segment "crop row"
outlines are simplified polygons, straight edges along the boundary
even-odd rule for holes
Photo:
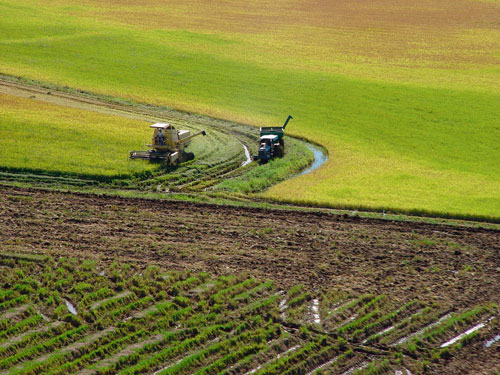
[[[160,375],[169,375],[190,373],[194,368],[198,367],[202,364],[209,362],[208,367],[212,366],[214,362],[213,357],[217,355],[226,355],[234,352],[234,348],[244,346],[247,350],[250,348],[259,351],[264,347],[264,343],[280,334],[280,326],[272,323],[271,325],[250,331],[246,331],[251,327],[248,325],[241,325],[243,328],[235,330],[235,335],[221,341],[213,343],[202,349],[190,355],[184,357],[178,362],[166,368],[159,372]],[[203,370],[198,373],[208,373]]]
[[[179,309],[180,306],[172,302],[165,302],[167,303],[158,304],[157,310],[153,309],[148,313],[144,314],[144,316],[138,320],[141,320],[142,325],[154,322],[154,326],[150,327],[150,331],[156,331],[159,329],[165,329],[170,327],[184,319],[188,318],[194,312],[193,307],[189,306]],[[140,303],[150,299],[151,297],[145,297],[144,299],[133,303],[127,306],[135,305],[139,307]],[[197,322],[200,322],[199,314],[192,316],[187,320],[186,324],[189,325],[189,320],[198,317]],[[174,300],[182,305],[185,303],[178,295]],[[109,313],[110,317],[124,310],[123,307],[117,311]]]
[[[115,264],[103,269],[94,264],[68,260],[42,262],[15,259],[4,268],[8,279],[16,282],[0,291],[4,303],[22,297],[26,308],[13,310],[0,321],[0,338],[8,341],[0,345],[0,370],[8,370],[13,374],[40,374],[65,375],[83,371],[96,374],[139,374],[155,372],[162,374],[276,374],[339,373],[358,366],[361,373],[370,374],[395,368],[398,358],[427,359],[451,354],[439,350],[439,345],[478,322],[496,314],[496,306],[486,305],[449,315],[438,306],[414,300],[398,305],[385,295],[365,295],[357,297],[343,292],[316,294],[300,285],[284,291],[277,291],[273,283],[249,277],[225,276],[213,278],[203,273],[175,272],[165,273],[153,266],[140,271],[135,265]],[[457,341],[450,350],[459,350],[477,338],[476,333]],[[77,308],[76,315],[67,310],[66,301],[71,301]],[[60,292],[51,288],[60,284]],[[390,361],[385,361],[387,353],[391,353]]]
[[[28,297],[25,295],[21,295],[21,296],[8,300],[4,302],[0,303],[0,312],[2,312],[14,307],[18,306],[24,303],[28,302]]]
[[[82,337],[84,333],[88,330],[88,326],[83,325],[77,328],[74,328],[63,333],[31,347],[25,349],[9,357],[3,358],[0,362],[0,369],[8,368],[20,362],[25,361],[43,353],[52,352],[56,349],[68,343],[74,342],[77,338]]]
[[[0,323],[0,337],[4,337],[7,336],[9,331],[12,331],[12,326],[21,321],[33,315],[34,314],[34,310],[32,306],[28,304],[24,304],[6,311],[2,316],[1,314]]]
[[[155,323],[153,330],[171,327],[176,320],[183,319],[190,316],[193,322],[195,318],[198,324],[211,316],[215,319],[215,314],[203,314],[193,315],[194,311],[192,306],[188,306],[179,310],[179,307],[183,306],[189,303],[189,299],[178,295],[171,301],[158,304],[158,309],[152,309],[137,320],[144,323],[144,319],[156,322]],[[150,295],[141,299],[132,302],[125,306],[120,306],[120,303],[116,303],[117,300],[124,302],[120,298],[116,299],[106,300],[98,305],[98,309],[102,318],[97,321],[96,325],[102,325],[105,319],[109,324],[108,318],[121,317],[133,310],[138,310],[151,304],[154,301]],[[57,355],[51,356],[50,360],[45,360],[41,363],[34,362],[26,364],[22,369],[23,372],[34,373],[47,370],[68,359],[68,356],[74,356],[74,352],[66,351],[62,347],[63,353]],[[127,340],[116,339],[113,343],[107,344],[102,340],[95,341],[101,347],[97,353],[103,353],[102,346],[106,349],[105,353],[110,354],[110,348],[119,349],[118,343],[126,343]],[[79,360],[78,365],[79,366],[90,358],[98,358],[95,353],[84,356]],[[87,341],[86,346],[79,348],[79,356],[94,344]],[[184,285],[185,287],[198,285],[200,283],[187,279]],[[158,314],[168,314],[168,318],[158,320]],[[227,293],[230,298],[240,289],[231,289],[231,293]],[[60,372],[55,371],[55,373],[65,373],[64,367]],[[16,357],[8,359],[16,363]],[[245,283],[245,285],[253,285],[256,283]],[[26,349],[22,355],[30,352]],[[109,309],[116,306],[115,310]],[[85,336],[81,341],[86,341]],[[264,285],[269,287],[269,284]],[[266,288],[263,287],[258,290]]]
[[[422,333],[417,335],[406,342],[404,346],[409,353],[413,353],[426,347],[434,347],[442,341],[443,339],[448,338],[452,335],[457,333],[466,326],[476,322],[481,318],[487,316],[494,314],[496,311],[496,305],[480,305],[459,314],[450,314],[448,318],[443,320],[441,323],[423,330]]]
[[[63,365],[55,368],[51,373],[59,373],[57,374],[71,373],[75,370],[97,360],[101,360],[119,351],[125,346],[133,344],[141,340],[149,337],[154,329],[150,329],[146,326],[140,330],[131,320],[126,322],[120,323],[119,328],[112,327],[108,328],[108,333],[100,337],[93,341],[89,341],[87,337],[83,339],[84,345],[79,348],[77,353],[69,353],[65,356],[62,356],[52,363],[44,363],[45,368],[49,368],[64,363]],[[172,342],[174,338],[185,338],[194,332],[187,330],[180,330],[170,335],[167,339],[162,340],[166,343]],[[66,360],[71,358],[75,360],[67,362]]]
[[[70,329],[70,324],[61,322],[54,322],[54,323],[29,332],[25,335],[16,340],[11,339],[8,343],[4,344],[0,347],[0,358],[8,357],[14,354],[24,348],[32,345],[37,342],[41,342],[51,337],[58,336],[64,332]]]
[[[415,300],[409,302],[398,309],[390,312],[384,315],[375,321],[371,323],[367,324],[361,329],[356,330],[353,334],[353,337],[356,338],[361,335],[365,336],[369,333],[383,328],[387,328],[391,324],[395,322],[403,316],[413,311],[414,307],[420,304]]]
[[[290,374],[303,373],[310,367],[322,362],[326,362],[327,359],[346,349],[345,342],[343,339],[333,342],[326,336],[319,336],[311,342],[305,344],[298,349],[293,351],[288,355],[283,356],[279,358],[258,370],[256,374],[262,375],[283,374]]]

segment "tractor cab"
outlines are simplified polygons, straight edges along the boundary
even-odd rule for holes
[[[258,160],[260,164],[267,163],[271,158],[278,157],[283,157],[285,150],[284,134],[284,130],[287,124],[292,117],[290,114],[282,127],[261,127],[260,129],[259,148],[258,155],[254,155],[253,158],[254,160]]]
[[[276,145],[279,145],[279,138],[277,135],[269,134],[268,135],[264,135],[260,137],[260,145],[258,153],[258,158],[261,162],[265,163],[274,156]]]
[[[265,135],[261,137],[260,138],[260,148],[268,146],[270,147],[272,144],[278,142],[278,136],[274,135]]]

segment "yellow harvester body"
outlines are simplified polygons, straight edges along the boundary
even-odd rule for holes
[[[201,134],[206,135],[205,131],[201,131],[192,135],[189,130],[178,130],[172,125],[168,123],[156,123],[149,126],[154,129],[152,140],[152,144],[147,146],[152,148],[147,151],[130,151],[130,159],[164,160],[170,165],[176,165],[182,162],[194,159],[194,154],[189,152],[184,152],[185,148],[189,146],[193,138]]]

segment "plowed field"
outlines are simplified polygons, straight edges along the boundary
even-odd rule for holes
[[[390,357],[393,345],[402,345],[406,366],[415,370],[429,368],[435,373],[447,374],[452,367],[454,373],[489,373],[499,362],[498,341],[486,348],[486,342],[498,334],[498,314],[496,304],[500,303],[500,231],[483,229],[387,221],[318,213],[240,208],[187,203],[81,195],[2,187],[0,193],[0,240],[2,252],[47,254],[56,259],[63,257],[96,260],[105,266],[114,262],[135,264],[140,270],[155,264],[166,270],[210,272],[215,277],[234,275],[272,281],[278,291],[290,291],[300,284],[309,293],[297,304],[306,306],[297,312],[291,306],[289,324],[311,324],[319,333],[338,334],[359,350],[369,352],[348,364],[370,371],[372,361]],[[463,341],[444,353],[438,348],[459,334],[482,323],[473,339]],[[309,371],[329,362],[326,354],[321,360],[311,358],[303,367]],[[419,337],[418,329],[427,330],[415,348],[403,338]],[[379,367],[395,368],[392,359],[391,363],[377,362]],[[281,309],[290,299],[274,306]],[[436,327],[430,325],[440,320]]]

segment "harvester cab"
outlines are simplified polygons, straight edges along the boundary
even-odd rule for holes
[[[284,130],[288,123],[290,119],[294,119],[290,114],[282,127],[261,127],[260,129],[259,148],[258,155],[254,155],[253,159],[258,161],[262,164],[267,163],[271,159],[275,157],[283,157],[285,152]]]
[[[154,129],[152,139],[152,144],[147,146],[152,148],[147,151],[130,151],[130,159],[161,160],[166,161],[168,165],[177,165],[182,162],[188,161],[194,159],[194,154],[191,152],[186,152],[185,150],[190,144],[192,139],[200,134],[205,136],[207,134],[204,130],[191,135],[190,130],[178,130],[172,125],[168,123],[156,123],[149,126]]]

